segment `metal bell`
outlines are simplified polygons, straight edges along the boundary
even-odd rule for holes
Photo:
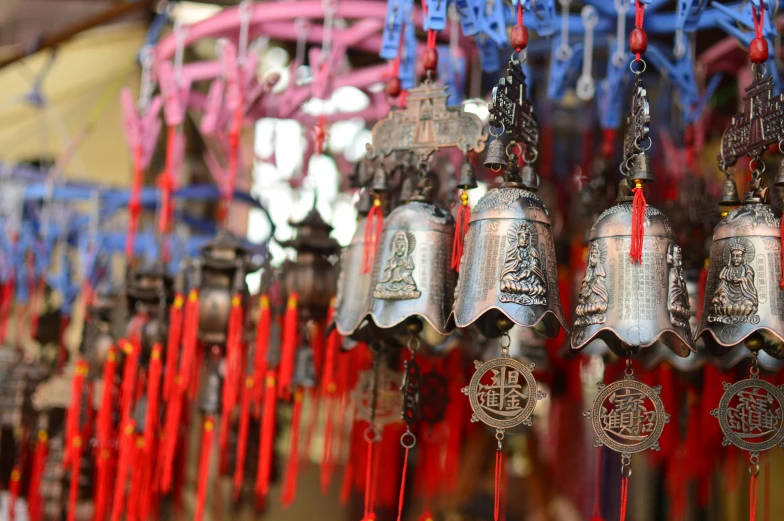
[[[375,170],[373,176],[371,183],[370,188],[373,192],[380,193],[385,193],[389,191],[388,177],[383,165],[379,164]]]
[[[526,164],[522,167],[521,176],[522,180],[522,184],[529,190],[533,192],[538,191],[539,185],[539,176],[531,165]]]
[[[507,159],[503,142],[497,138],[493,138],[488,147],[486,158],[484,162],[484,166],[496,172],[506,167],[507,163]]]
[[[779,164],[779,166],[776,177],[775,178],[773,184],[776,186],[784,186],[784,159],[782,159]]]
[[[338,279],[334,318],[336,327],[341,336],[351,337],[360,340],[370,340],[364,337],[358,331],[363,320],[370,311],[371,303],[370,281],[371,273],[364,273],[362,268],[364,257],[366,220],[370,209],[369,205],[362,204],[363,198],[361,193],[357,209],[359,217],[355,234],[352,238],[350,243],[343,253],[341,259],[341,271]],[[369,201],[369,197],[364,198]],[[367,193],[366,189],[363,193]]]
[[[477,183],[474,170],[472,165],[466,157],[466,162],[462,165],[459,180],[456,187],[466,190],[470,190],[478,187]]]
[[[628,176],[632,181],[640,181],[644,183],[653,182],[655,179],[652,172],[651,159],[644,151],[634,156]]]
[[[450,318],[456,280],[454,271],[450,267],[450,263],[455,224],[453,217],[449,212],[418,197],[396,208],[385,221],[371,276],[370,290],[371,296],[371,308],[368,316],[379,330],[376,336],[393,337],[404,342],[412,335],[407,323],[412,318],[420,318],[423,326],[419,337],[423,342],[432,346],[442,343],[454,326]]]
[[[645,229],[642,264],[632,264],[629,253],[631,244],[632,203],[624,202],[608,209],[602,213],[592,228],[589,241],[585,274],[578,292],[575,327],[571,341],[572,349],[581,350],[594,340],[602,341],[619,356],[627,356],[661,342],[683,358],[695,349],[689,324],[690,312],[688,292],[683,274],[681,249],[675,244],[673,231],[665,216],[657,209],[648,205],[645,212]]]
[[[728,210],[740,206],[741,202],[737,186],[734,180],[728,176],[723,183],[721,193],[720,199],[718,203],[721,208]]]
[[[742,206],[730,212],[715,228],[710,255],[710,265],[706,280],[705,297],[697,337],[703,339],[706,349],[710,354],[719,356],[739,347],[754,351],[763,350],[775,358],[784,359],[784,293],[779,285],[781,277],[781,213],[768,204],[747,199]]]
[[[548,210],[535,194],[522,188],[519,184],[510,182],[487,192],[473,209],[465,241],[455,299],[454,312],[457,327],[463,328],[475,323],[486,337],[499,336],[511,323],[535,329],[547,337],[555,336],[561,326],[566,327],[560,302],[555,251]]]

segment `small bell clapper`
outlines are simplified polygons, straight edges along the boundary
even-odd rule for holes
[[[573,51],[569,43],[569,8],[572,0],[558,0],[561,7],[561,25],[560,44],[556,51],[556,57],[561,61],[566,61],[572,57]]]
[[[595,93],[595,83],[592,74],[592,65],[594,45],[594,30],[599,21],[598,14],[596,8],[590,5],[586,5],[581,12],[581,16],[585,30],[583,54],[582,73],[577,81],[576,88],[576,93],[578,98],[584,101],[592,99]]]

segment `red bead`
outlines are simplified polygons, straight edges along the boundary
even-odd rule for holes
[[[768,44],[767,40],[760,38],[756,38],[751,41],[749,49],[749,56],[751,61],[756,64],[761,64],[766,62],[769,56]]]
[[[636,28],[630,33],[629,43],[630,47],[630,51],[634,54],[640,54],[644,53],[647,49],[647,44],[648,44],[646,32],[642,29]]]
[[[511,30],[510,42],[513,48],[518,52],[519,52],[527,46],[528,40],[528,31],[527,27],[520,25],[514,25]]]
[[[401,85],[401,80],[397,77],[393,77],[388,80],[387,85],[387,93],[390,97],[395,98],[399,96],[402,90]]]
[[[425,69],[428,71],[434,71],[437,69],[438,61],[438,55],[436,49],[432,48],[427,48],[424,53],[422,61]]]

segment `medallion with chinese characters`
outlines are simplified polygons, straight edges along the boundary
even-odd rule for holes
[[[497,429],[508,429],[522,424],[531,425],[531,417],[537,402],[545,397],[544,393],[537,388],[537,383],[533,376],[534,364],[524,364],[512,358],[502,357],[483,362],[475,361],[476,370],[468,386],[462,389],[463,393],[468,395],[473,412],[472,422],[480,421]]]
[[[724,383],[725,392],[720,400],[719,407],[710,413],[718,419],[725,438],[723,443],[725,446],[730,444],[755,454],[784,444],[784,393],[781,388],[755,376],[751,378],[740,381],[734,384]]]
[[[665,424],[669,422],[669,415],[665,412],[663,403],[659,396],[661,387],[652,388],[630,377],[607,385],[599,384],[599,394],[595,400],[592,409],[584,414],[590,418],[597,437],[595,442],[596,446],[605,446],[617,452],[628,455],[649,449],[660,450],[658,441],[663,431]]]

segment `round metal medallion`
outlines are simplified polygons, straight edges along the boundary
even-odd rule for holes
[[[660,388],[652,388],[639,381],[631,379],[624,379],[605,386],[600,385],[600,392],[593,404],[592,409],[584,414],[590,418],[597,437],[596,446],[604,446],[623,454],[631,454],[650,449],[659,450],[658,440],[663,431],[665,424],[669,422],[669,417],[659,396]]]
[[[475,361],[476,370],[468,386],[462,389],[463,393],[468,395],[473,412],[472,421],[481,421],[487,425],[499,429],[509,429],[524,423],[529,426],[531,422],[530,418],[538,400],[545,398],[544,393],[537,388],[537,384],[532,372],[535,368],[534,364],[526,365],[514,359],[505,357],[493,359],[485,363]]]
[[[724,383],[725,391],[717,408],[710,413],[718,419],[725,438],[724,445],[730,444],[752,453],[758,453],[784,444],[784,390],[758,377],[739,381],[732,385]]]

